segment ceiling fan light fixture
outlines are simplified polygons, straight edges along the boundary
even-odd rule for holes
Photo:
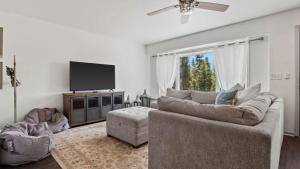
[[[229,5],[215,3],[207,2],[192,0],[178,0],[179,2],[179,4],[169,6],[149,13],[146,14],[150,16],[151,16],[177,8],[179,8],[179,9],[181,16],[181,22],[184,24],[188,22],[189,18],[189,16],[193,13],[193,9],[202,9],[214,11],[225,12],[229,7]]]
[[[183,3],[183,2],[179,5],[180,9],[180,13],[183,15],[191,15],[193,11],[194,8],[194,4],[192,3]]]
[[[180,13],[183,15],[191,15],[193,12],[193,8],[180,8]]]
[[[181,15],[190,15],[194,12],[191,10],[189,11],[183,11],[182,10]]]

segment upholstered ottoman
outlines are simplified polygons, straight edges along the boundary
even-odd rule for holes
[[[129,108],[121,109],[108,112],[106,122],[106,126],[107,134],[108,136],[112,136],[118,139],[126,142],[133,145],[135,147],[137,147],[142,144],[148,142],[148,112],[155,109],[144,107],[131,107]]]

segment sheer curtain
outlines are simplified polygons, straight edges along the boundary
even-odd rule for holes
[[[156,69],[157,79],[159,90],[159,96],[162,96],[166,94],[166,89],[172,87],[175,81],[176,76],[178,69],[178,63],[179,57],[176,55],[165,55],[163,56],[157,56],[156,61]]]
[[[249,70],[249,42],[247,41],[244,43],[236,43],[232,45],[226,45],[222,47],[219,47],[214,50],[215,62],[215,67],[218,84],[218,87],[226,90],[230,88],[237,83],[239,83],[246,86],[247,88],[248,84],[249,73],[248,68]]]

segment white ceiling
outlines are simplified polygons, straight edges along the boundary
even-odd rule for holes
[[[242,21],[297,7],[300,7],[300,0],[205,0],[211,2],[229,4],[230,8],[224,13],[201,10],[195,10],[188,24],[184,25],[180,24],[180,16],[177,9],[165,13],[150,17],[146,15],[146,13],[177,3],[177,0],[0,0],[0,10],[7,12],[19,14],[44,20],[55,23],[69,26],[96,33],[106,34],[110,36],[130,39],[145,44],[147,44],[172,38],[209,29]]]

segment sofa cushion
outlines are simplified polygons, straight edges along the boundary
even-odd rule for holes
[[[248,88],[241,91],[238,91],[236,98],[236,105],[240,105],[240,104],[256,97],[260,94],[261,89],[261,85],[260,83],[258,84]]]
[[[193,101],[203,104],[214,104],[216,99],[217,94],[216,92],[212,92],[198,91],[191,91],[191,97]]]
[[[233,123],[237,124],[246,125],[252,126],[258,124],[261,120],[261,115],[257,118],[253,118],[253,116],[252,115],[248,115],[244,116],[245,113],[252,113],[249,111],[245,112],[245,111],[232,105],[220,105],[206,104],[202,104],[195,102],[191,100],[186,100],[163,96],[158,99],[158,104],[159,110],[160,110],[177,113],[182,114],[213,120]]]
[[[271,95],[260,95],[255,98],[242,103],[236,108],[240,110],[240,111],[244,113],[243,117],[248,119],[252,119],[258,121],[262,121],[272,102],[273,96]]]
[[[171,97],[182,99],[192,100],[191,99],[191,91],[187,90],[177,90],[170,88],[168,88],[167,91],[166,96]]]
[[[226,91],[222,91],[218,92],[217,96],[216,97],[215,104],[223,104],[232,105],[234,102],[235,97],[237,92],[237,90],[230,90]]]

